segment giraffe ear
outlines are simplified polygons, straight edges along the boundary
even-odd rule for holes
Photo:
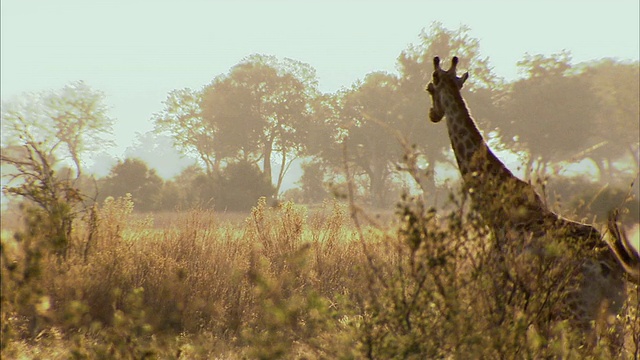
[[[466,71],[460,79],[459,77],[459,85],[461,89],[462,87],[467,79],[468,79],[469,75],[468,71],[467,73]]]

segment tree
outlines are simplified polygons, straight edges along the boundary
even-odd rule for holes
[[[343,181],[344,164],[342,144],[347,136],[348,130],[342,118],[341,119],[344,98],[346,91],[329,94],[323,94],[315,97],[311,103],[311,119],[307,124],[308,131],[305,145],[307,158],[305,161],[308,165],[303,165],[303,173],[300,183],[305,193],[305,201],[311,201],[320,196],[324,197],[325,190],[323,186],[323,182],[334,183]]]
[[[49,241],[46,245],[50,245],[55,254],[65,257],[71,236],[72,224],[83,198],[78,190],[69,179],[59,176],[53,168],[57,160],[41,149],[38,143],[27,141],[24,145],[4,147],[0,155],[0,160],[3,166],[8,166],[12,168],[7,172],[3,171],[3,177],[8,178],[8,183],[3,188],[3,192],[7,195],[14,195],[26,200],[27,206],[21,209],[25,213],[28,231],[32,234],[40,234]]]
[[[182,209],[183,203],[183,199],[181,196],[181,189],[179,185],[174,181],[169,180],[164,182],[160,194],[160,198],[158,202],[158,206],[157,210],[164,211],[174,211],[178,209]]]
[[[101,150],[114,144],[104,138],[112,134],[113,120],[107,117],[107,108],[104,104],[104,94],[93,90],[83,82],[79,81],[66,86],[58,93],[45,97],[45,107],[48,116],[53,122],[57,138],[65,144],[76,168],[76,177],[80,178],[82,173],[81,156],[83,152],[93,150]]]
[[[317,94],[317,82],[314,69],[309,65],[289,59],[281,60],[271,56],[254,55],[245,59],[233,68],[227,76],[218,77],[204,92],[202,106],[204,121],[215,125],[219,132],[217,147],[225,156],[251,162],[262,160],[264,173],[272,183],[272,162],[274,153],[279,154],[280,166],[275,188],[278,192],[292,158],[302,154],[310,120],[310,103]]]
[[[210,174],[219,169],[221,157],[216,146],[219,142],[217,127],[213,121],[206,121],[202,114],[201,104],[202,100],[202,92],[187,88],[171,91],[164,102],[164,108],[161,112],[154,114],[152,118],[155,124],[155,131],[159,133],[166,132],[170,134],[176,147],[185,155],[194,155],[204,164],[206,171]]]
[[[76,178],[80,178],[82,171],[82,157],[84,153],[103,149],[114,144],[109,138],[112,134],[113,120],[107,116],[107,108],[104,102],[104,94],[92,89],[82,81],[72,83],[57,91],[44,92],[33,94],[25,94],[18,100],[3,103],[2,109],[3,129],[3,143],[10,145],[23,145],[29,143],[38,144],[38,148],[59,159],[70,158],[74,164],[76,172]]]
[[[302,166],[303,173],[298,182],[300,186],[302,200],[308,203],[315,203],[320,202],[328,196],[328,194],[325,188],[324,180],[325,176],[325,171],[321,162],[304,162]]]
[[[266,176],[256,165],[246,161],[239,161],[239,162],[228,164],[220,175],[219,182],[218,195],[215,200],[215,206],[217,210],[245,211],[251,209],[257,202],[260,197],[264,197],[270,200],[275,194],[276,190]]]
[[[353,87],[350,91],[344,94],[341,113],[342,120],[347,133],[344,140],[347,146],[347,158],[356,166],[356,170],[364,172],[369,182],[369,192],[372,204],[379,206],[384,205],[391,174],[395,171],[395,165],[402,157],[401,148],[391,129],[399,129],[399,107],[402,103],[401,95],[398,90],[398,80],[395,76],[384,73],[372,73],[367,76],[363,83]]]
[[[463,26],[455,30],[449,30],[438,22],[434,22],[429,29],[420,33],[418,44],[410,46],[402,52],[398,58],[398,65],[400,72],[398,90],[401,94],[402,103],[397,126],[410,145],[415,145],[417,154],[424,162],[426,178],[421,186],[425,191],[436,192],[435,179],[436,164],[450,163],[453,159],[446,127],[442,126],[431,126],[428,122],[429,99],[425,87],[431,79],[433,57],[438,56],[443,59],[449,59],[457,55],[460,59],[459,68],[469,69],[471,75],[463,88],[464,96],[473,112],[474,118],[483,129],[490,129],[489,122],[493,126],[493,121],[497,114],[493,101],[502,92],[503,86],[502,80],[496,77],[490,66],[488,57],[481,57],[479,40],[469,36],[469,27]]]
[[[194,163],[194,158],[190,157],[186,157],[179,153],[174,146],[174,142],[171,136],[152,131],[145,133],[137,133],[133,144],[125,150],[124,157],[137,158],[147,163],[149,167],[156,169],[159,175],[166,179],[170,178],[179,174],[182,169]]]
[[[446,29],[441,22],[433,22],[429,30],[423,30],[419,36],[419,44],[411,45],[400,54],[398,61],[401,74],[402,86],[409,88],[413,91],[423,91],[431,77],[433,57],[438,56],[442,59],[449,59],[454,56],[458,56],[460,60],[459,67],[471,70],[473,74],[465,84],[465,88],[473,90],[480,88],[494,88],[502,83],[491,70],[488,57],[481,57],[479,40],[468,35],[471,29],[467,26],[461,26],[455,30]]]
[[[631,157],[635,172],[639,171],[640,161],[638,156],[639,146],[640,123],[637,121],[640,117],[640,64],[636,62],[622,62],[611,59],[604,59],[596,62],[591,62],[583,65],[582,70],[589,83],[589,91],[593,93],[597,99],[594,116],[593,142],[599,145],[585,152],[585,156],[591,158],[600,170],[601,179],[608,174],[608,180],[614,179],[613,172],[613,162],[627,155]]]
[[[434,23],[430,30],[421,32],[419,44],[410,46],[399,55],[398,62],[400,77],[383,73],[370,73],[363,81],[355,84],[349,89],[336,94],[317,97],[312,104],[312,115],[320,120],[311,132],[312,140],[307,147],[308,154],[322,160],[326,170],[341,169],[343,164],[343,152],[340,144],[347,144],[349,159],[357,172],[365,177],[371,202],[377,205],[384,204],[393,178],[406,150],[412,151],[429,177],[427,182],[419,184],[423,190],[435,192],[435,168],[437,163],[450,162],[452,158],[446,128],[429,126],[427,112],[429,108],[429,100],[425,88],[431,77],[433,56],[438,55],[444,57],[459,55],[464,60],[462,65],[472,69],[474,75],[464,90],[470,93],[465,96],[474,107],[474,115],[484,123],[496,113],[492,100],[502,88],[502,83],[492,72],[487,58],[480,58],[479,41],[468,36],[469,29],[465,26],[451,32],[439,23]]]
[[[187,205],[191,207],[195,206],[214,209],[218,200],[220,183],[219,185],[219,176],[221,169],[217,173],[211,174],[199,173],[192,179],[190,188],[186,189],[186,195]]]
[[[172,183],[176,185],[178,189],[180,207],[191,208],[195,206],[209,208],[213,208],[215,193],[215,175],[218,173],[210,174],[206,174],[203,169],[194,164],[185,168],[181,173],[177,175],[168,183]]]
[[[330,158],[327,154],[336,151],[336,144],[340,144],[346,132],[340,116],[343,105],[344,91],[331,94],[322,94],[313,98],[310,104],[311,118],[306,125],[307,135],[305,146],[307,156],[312,156],[318,161]],[[324,165],[330,165],[326,161]]]
[[[84,152],[97,149],[99,144],[110,144],[104,136],[111,133],[111,120],[107,117],[102,94],[92,90],[82,82],[76,82],[58,91],[26,95],[9,102],[3,102],[2,111],[2,151],[0,155],[0,162],[4,168],[2,175],[8,182],[3,188],[4,194],[17,196],[26,201],[25,210],[30,231],[43,234],[58,255],[65,255],[69,243],[73,220],[82,208],[85,197],[79,189],[79,183],[82,173],[81,159]],[[63,159],[71,159],[76,169],[75,179],[65,173]]]
[[[506,139],[512,139],[521,151],[525,151],[529,154],[525,174],[529,175],[537,158],[539,159],[537,167],[543,170],[549,161],[575,161],[578,153],[599,143],[594,133],[596,123],[595,116],[598,100],[590,89],[588,78],[576,72],[570,63],[570,55],[567,51],[547,57],[540,55],[532,56],[528,55],[518,64],[527,77],[513,83],[509,92],[502,104],[503,116],[496,119],[502,136]]]
[[[109,196],[116,197],[122,197],[130,192],[137,211],[152,211],[157,209],[161,199],[161,192],[163,181],[156,173],[154,169],[149,169],[146,163],[139,159],[134,159],[128,158],[123,161],[119,161],[112,169],[110,174],[106,178],[102,180],[101,193],[101,201]]]

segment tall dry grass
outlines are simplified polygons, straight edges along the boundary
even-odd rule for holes
[[[289,353],[292,346],[303,347],[313,343],[319,328],[339,326],[340,322],[327,314],[337,312],[346,294],[359,291],[358,273],[362,273],[361,247],[351,240],[346,211],[338,204],[327,204],[309,218],[305,208],[288,203],[276,209],[268,208],[263,198],[241,226],[218,222],[216,213],[199,209],[182,213],[169,228],[161,231],[154,229],[152,219],[136,219],[132,214],[131,198],[116,199],[109,199],[76,225],[74,232],[74,241],[64,262],[48,255],[41,259],[37,276],[38,292],[49,305],[39,313],[28,309],[41,299],[18,300],[8,296],[5,301],[17,305],[6,313],[7,327],[14,329],[3,336],[3,353],[16,354],[30,346],[19,346],[21,340],[46,336],[53,328],[67,340],[71,334],[80,334],[85,347],[87,339],[96,339],[97,345],[86,350],[93,355],[114,350],[104,340],[117,341],[119,330],[128,333],[120,340],[127,344],[129,336],[144,340],[152,334],[173,336],[179,334],[186,338],[206,336],[209,346],[188,348],[205,358],[228,347],[260,357]],[[19,290],[25,281],[5,281],[10,273],[20,272],[3,265],[3,295]],[[9,252],[3,241],[3,260],[19,263],[25,261],[27,255],[17,246]],[[158,344],[145,346],[151,348],[159,346],[161,353],[178,353],[181,347],[174,343],[171,352]],[[320,351],[322,341],[310,348]],[[133,355],[121,350],[122,357]],[[281,341],[273,341],[273,336],[279,336]]]
[[[596,342],[585,342],[585,335],[568,322],[549,316],[560,311],[567,290],[559,285],[567,274],[561,262],[553,265],[533,259],[524,270],[521,261],[504,262],[492,250],[491,233],[478,216],[456,203],[449,212],[425,209],[417,199],[407,199],[398,206],[396,224],[385,229],[375,226],[354,227],[347,206],[331,202],[312,212],[289,202],[272,209],[261,199],[243,223],[229,222],[214,212],[199,210],[184,212],[162,230],[154,226],[152,218],[133,217],[130,197],[107,201],[75,223],[72,243],[65,260],[48,253],[37,233],[23,234],[20,241],[2,238],[2,355],[7,358],[170,359],[303,358],[307,359],[360,358],[637,358],[640,335],[637,288],[630,288],[627,306],[617,319],[598,319],[593,325],[607,328]],[[607,331],[622,330],[624,341],[616,343]],[[511,279],[497,275],[512,274]]]

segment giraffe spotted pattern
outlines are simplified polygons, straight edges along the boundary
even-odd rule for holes
[[[440,68],[440,59],[435,57],[432,79],[426,89],[433,103],[428,115],[433,123],[437,123],[445,117],[451,143],[466,191],[469,195],[475,208],[492,230],[496,252],[500,253],[505,245],[519,250],[514,253],[507,253],[513,258],[507,259],[503,252],[499,258],[505,262],[513,261],[563,263],[571,270],[564,276],[570,280],[560,287],[567,290],[567,296],[563,299],[565,312],[554,314],[556,318],[570,320],[575,324],[586,329],[603,314],[616,316],[622,308],[626,295],[626,278],[638,284],[640,257],[619,229],[616,213],[609,221],[609,229],[604,235],[592,226],[568,220],[552,212],[545,204],[532,185],[515,177],[493,153],[485,142],[462,97],[461,90],[469,74],[458,77],[456,73],[458,58],[454,57],[448,70]],[[577,259],[566,259],[561,252],[548,250],[553,242],[560,246],[569,246],[576,250]],[[504,277],[503,283],[506,289],[515,282],[506,269],[504,274],[495,274]],[[521,284],[523,289],[536,289],[526,284]],[[527,279],[527,274],[522,274],[520,279]],[[538,274],[545,277],[545,271]]]

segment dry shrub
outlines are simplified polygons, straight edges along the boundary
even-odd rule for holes
[[[50,358],[240,358],[453,358],[630,357],[638,354],[638,297],[632,291],[626,307],[611,326],[606,319],[596,319],[596,326],[624,328],[627,339],[622,346],[604,336],[594,345],[580,347],[584,334],[553,315],[561,313],[571,274],[563,256],[539,258],[521,250],[525,244],[510,244],[498,252],[486,225],[476,213],[455,202],[449,214],[427,209],[416,199],[405,198],[397,210],[398,223],[392,229],[353,226],[344,204],[328,203],[312,211],[288,202],[272,209],[262,199],[242,224],[227,224],[214,211],[194,210],[179,214],[169,229],[155,230],[150,219],[137,220],[131,216],[132,204],[129,198],[109,200],[76,222],[67,259],[36,252],[37,233],[27,246],[8,247],[3,238],[3,356],[14,357],[59,354]],[[571,254],[580,250],[561,242],[549,242],[549,254]]]
[[[338,333],[350,333],[351,329],[340,321],[339,314],[346,297],[359,282],[355,275],[363,270],[358,258],[360,252],[348,236],[344,209],[337,205],[329,205],[314,214],[314,224],[308,224],[305,208],[288,203],[276,208],[268,208],[262,198],[242,226],[218,222],[216,213],[200,210],[182,213],[169,230],[154,230],[151,219],[136,220],[132,215],[132,203],[129,197],[108,200],[100,207],[96,207],[74,227],[74,241],[64,262],[47,258],[39,259],[38,298],[45,297],[50,304],[45,313],[48,323],[39,325],[41,330],[61,329],[64,338],[74,343],[64,355],[76,351],[83,356],[98,357],[105,352],[115,352],[122,358],[170,352],[205,358],[227,351],[231,345],[236,352],[262,356],[297,353],[310,355],[326,353],[323,349],[336,337],[340,343],[351,345],[353,336],[338,337]],[[209,339],[206,344],[189,345],[186,341],[157,343],[158,336],[172,338],[177,334],[183,334],[182,339]],[[328,346],[333,355],[349,350],[350,346]],[[29,335],[25,333],[17,336],[13,349],[19,348],[20,339],[29,340]],[[54,344],[40,342],[33,349],[46,348]],[[38,299],[27,300],[35,310]],[[35,294],[31,288],[23,287],[24,293]],[[10,318],[12,311],[2,313]],[[315,221],[323,216],[327,221]]]
[[[563,230],[549,226],[541,250],[526,240],[500,244],[478,213],[455,201],[449,214],[438,214],[432,209],[425,209],[419,199],[405,199],[398,211],[401,221],[397,236],[378,246],[375,253],[394,254],[388,261],[374,261],[367,276],[369,287],[362,295],[364,309],[360,334],[361,353],[368,358],[620,358],[638,356],[638,308],[637,287],[630,286],[628,303],[618,318],[596,317],[587,331],[569,318],[567,299],[581,280],[577,271],[580,262],[574,261],[589,255],[585,249],[572,241]]]

